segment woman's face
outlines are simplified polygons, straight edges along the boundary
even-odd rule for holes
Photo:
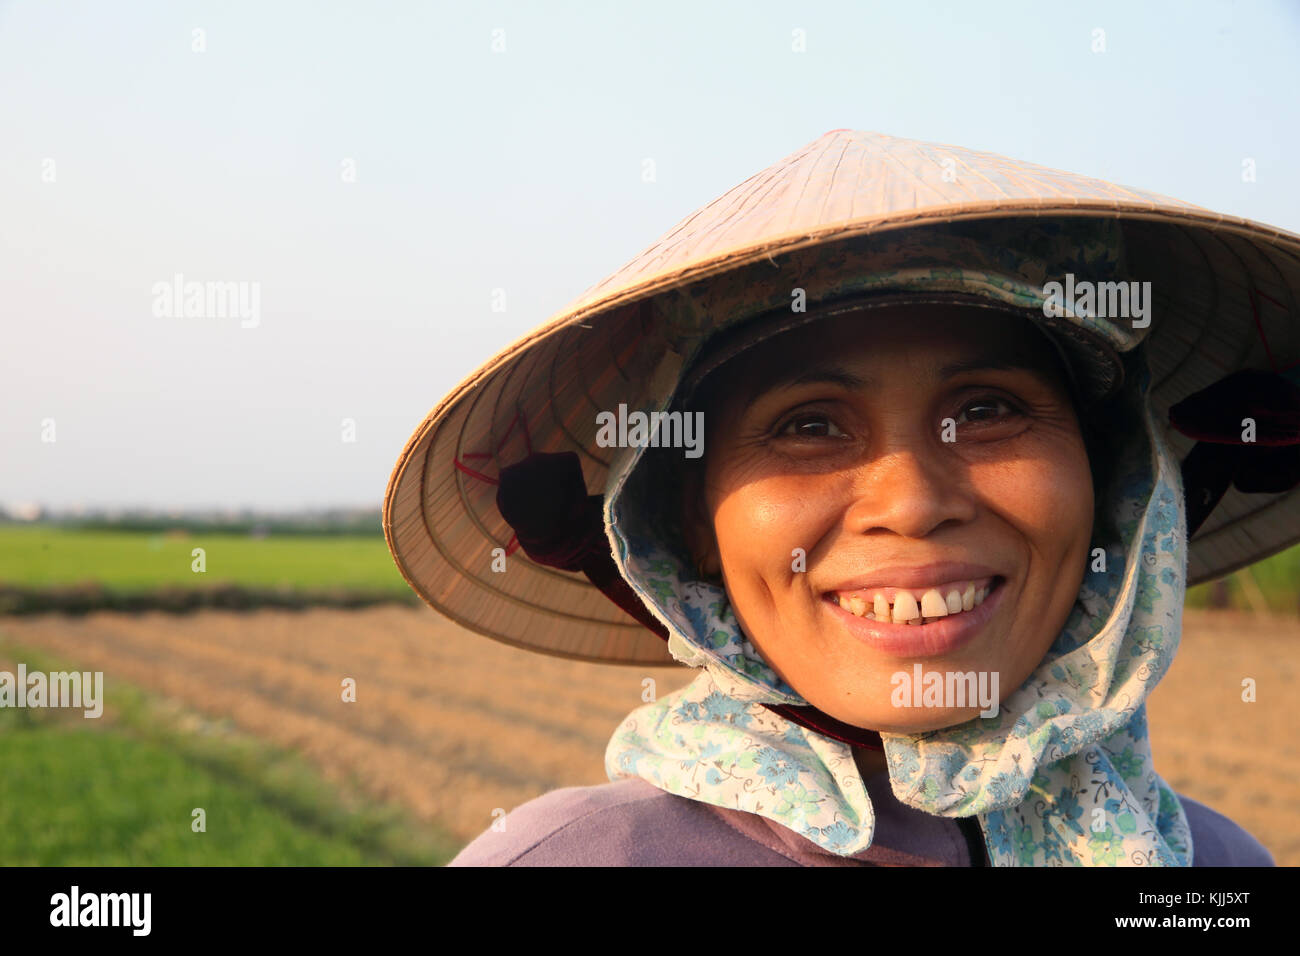
[[[962,723],[980,714],[979,688],[999,702],[1015,691],[1039,663],[1066,621],[1084,574],[1093,520],[1093,491],[1087,453],[1058,362],[1048,342],[1025,321],[986,310],[946,306],[891,307],[815,322],[748,350],[722,367],[705,413],[704,489],[692,499],[703,511],[687,522],[691,544],[707,570],[720,571],[738,622],[762,657],[808,702],[848,724],[887,732],[916,733]],[[975,684],[955,681],[947,675],[974,674]]]

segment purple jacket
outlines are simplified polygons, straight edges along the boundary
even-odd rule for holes
[[[961,820],[933,816],[900,803],[893,795],[886,772],[865,781],[878,819],[872,847],[851,857],[839,857],[789,829],[756,814],[721,808],[662,791],[640,778],[630,778],[603,785],[557,789],[520,806],[505,817],[502,831],[487,830],[463,849],[448,866],[987,866],[982,837],[973,818]],[[1191,828],[1194,866],[1274,866],[1273,857],[1257,840],[1229,819],[1194,800],[1179,795]]]

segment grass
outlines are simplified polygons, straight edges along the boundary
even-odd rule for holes
[[[261,587],[384,590],[403,597],[410,591],[394,564],[382,537],[294,535],[257,538],[248,535],[168,533],[160,534],[114,531],[80,531],[47,526],[0,525],[0,582],[24,586],[47,587],[93,581],[113,590],[142,590],[165,586],[203,587],[217,581]],[[193,571],[195,548],[203,549],[205,571]]]
[[[1300,613],[1300,545],[1279,553],[1217,582],[1212,582],[1189,589],[1186,606],[1200,608],[1217,606],[1257,612],[1265,610],[1277,613],[1294,614]]]
[[[101,719],[85,719],[80,710],[0,708],[0,861],[0,865],[114,866],[119,865],[443,865],[458,851],[461,843],[438,829],[415,822],[399,810],[363,799],[354,783],[338,787],[324,781],[302,758],[114,681]],[[77,669],[48,656],[12,645],[0,633],[0,660],[26,663],[29,672]],[[194,808],[205,810],[205,832],[192,830]]]

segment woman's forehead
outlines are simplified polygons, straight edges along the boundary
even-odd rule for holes
[[[989,310],[944,306],[917,306],[850,314],[805,324],[773,337],[734,357],[722,367],[731,392],[739,390],[753,396],[779,387],[824,381],[852,388],[868,386],[871,370],[905,358],[910,369],[916,369],[938,382],[963,372],[981,369],[1025,369],[1058,381],[1063,370],[1057,353],[1045,335],[1025,318]]]

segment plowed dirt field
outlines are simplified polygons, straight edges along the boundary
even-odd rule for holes
[[[642,680],[653,676],[660,696],[686,684],[693,674],[684,669],[601,666],[529,654],[464,631],[427,610],[389,606],[369,610],[241,613],[208,611],[189,616],[94,614],[81,619],[56,616],[0,619],[0,630],[18,644],[57,655],[80,669],[104,671],[106,683],[128,682],[272,741],[301,751],[330,779],[355,781],[376,798],[395,801],[468,841],[492,824],[494,809],[506,810],[557,787],[606,782],[602,755],[619,720],[642,703]],[[1157,770],[1175,789],[1226,814],[1262,840],[1280,864],[1300,865],[1300,621],[1267,622],[1237,613],[1187,612],[1182,646],[1172,670],[1150,698],[1149,712]],[[1257,681],[1257,702],[1242,702],[1242,679]],[[356,703],[341,700],[342,681],[356,680]]]

